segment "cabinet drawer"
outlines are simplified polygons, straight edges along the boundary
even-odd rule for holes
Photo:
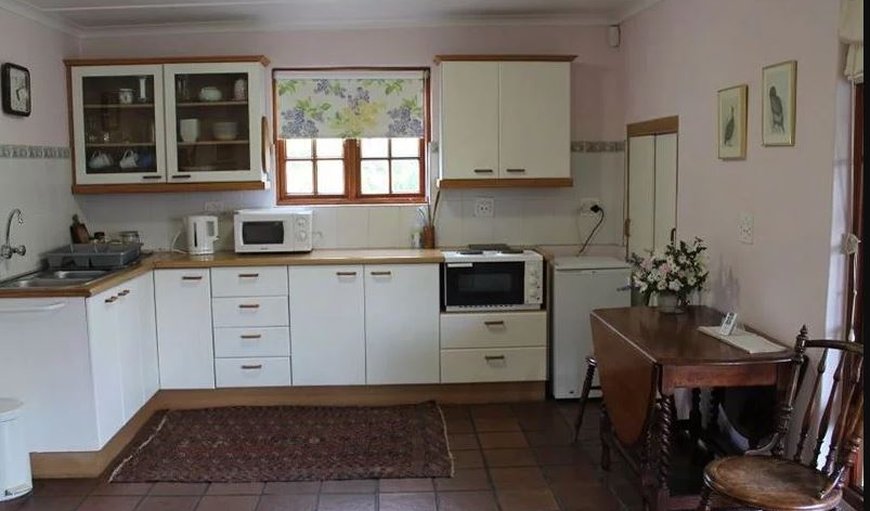
[[[244,298],[213,298],[213,307],[214,327],[287,326],[289,325],[288,297],[246,297]]]
[[[546,311],[532,312],[463,313],[441,315],[441,348],[474,348],[546,346],[547,330]]]
[[[546,347],[534,348],[441,350],[441,383],[447,383],[526,381],[542,381],[546,379]]]
[[[253,327],[249,328],[214,328],[215,357],[222,358],[245,357],[286,357],[290,355],[290,338],[289,327]]]
[[[287,267],[231,267],[229,268],[215,268],[211,270],[213,297],[238,297],[261,296],[287,296],[288,290]]]
[[[233,387],[250,387],[287,386],[291,385],[290,360],[287,356],[277,358],[228,358],[215,360],[216,380],[216,386],[220,388]]]

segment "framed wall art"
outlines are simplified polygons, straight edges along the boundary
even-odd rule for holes
[[[26,68],[10,63],[4,63],[0,68],[0,92],[2,92],[2,107],[4,112],[8,114],[20,116],[29,116],[31,112],[31,100],[32,102],[31,90],[30,73]]]
[[[762,68],[762,145],[767,146],[793,146],[795,137],[796,97],[796,61],[788,61]]]
[[[747,131],[747,105],[748,87],[744,84],[720,90],[717,95],[718,113],[718,131],[718,159],[744,159],[746,155]]]

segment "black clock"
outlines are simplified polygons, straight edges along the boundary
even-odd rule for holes
[[[10,63],[4,63],[0,69],[0,93],[2,93],[2,107],[4,112],[8,114],[20,116],[29,116],[31,112],[32,99],[31,92],[30,73],[26,68]]]

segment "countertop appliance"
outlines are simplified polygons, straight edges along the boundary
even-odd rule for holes
[[[631,305],[630,279],[631,269],[629,264],[619,259],[606,257],[571,257],[556,257],[551,266],[550,306],[551,316],[551,387],[554,398],[578,398],[585,375],[585,358],[593,353],[590,313],[594,309],[614,307],[627,307]],[[593,385],[598,386],[597,374]]]
[[[240,253],[310,252],[312,248],[312,211],[307,209],[287,208],[273,208],[271,209],[249,209],[237,211],[234,216],[234,226],[235,252]]]
[[[190,255],[205,255],[214,253],[214,243],[218,238],[218,217],[210,215],[194,215],[186,218],[187,250]]]
[[[442,281],[442,309],[447,312],[466,312],[520,310],[538,310],[542,308],[543,300],[543,257],[535,251],[511,248],[505,245],[471,245],[466,249],[442,251],[445,261],[442,265],[441,275]]]

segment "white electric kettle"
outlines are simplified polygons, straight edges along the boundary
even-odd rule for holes
[[[185,222],[187,237],[188,253],[192,255],[214,254],[214,241],[218,239],[218,217],[209,215],[195,215],[187,217]]]

